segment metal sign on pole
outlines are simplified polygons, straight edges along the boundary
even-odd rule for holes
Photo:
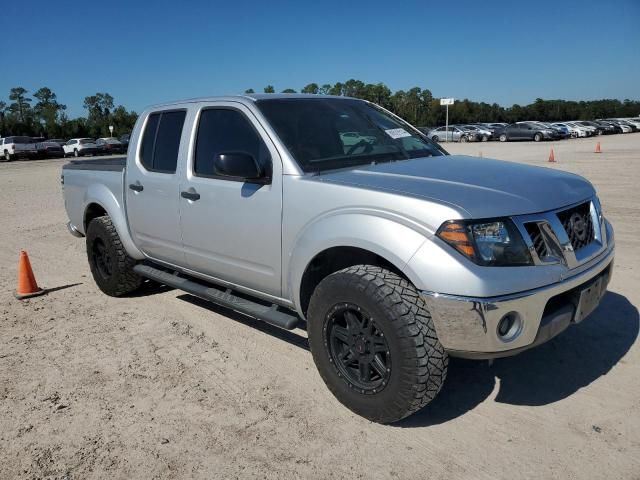
[[[448,109],[449,105],[453,105],[454,103],[454,98],[441,98],[440,101],[440,105],[442,106],[446,106],[446,115],[445,136],[445,142],[448,142],[449,137],[448,122]]]

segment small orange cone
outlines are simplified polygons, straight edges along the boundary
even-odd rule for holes
[[[601,147],[600,142],[597,142],[595,150],[594,154],[595,153],[601,153]]]
[[[555,162],[554,150],[552,149],[551,149],[549,157],[548,162]]]
[[[18,285],[14,296],[18,299],[24,299],[44,294],[45,290],[41,289],[37,284],[31,266],[28,255],[26,251],[21,251],[20,254],[18,268]]]

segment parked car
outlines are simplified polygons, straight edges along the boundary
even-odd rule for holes
[[[620,122],[609,119],[600,119],[597,121],[604,122],[609,123],[609,124],[614,126],[616,134],[617,133],[631,133],[632,131],[631,127],[621,124]]]
[[[543,140],[551,140],[557,138],[557,132],[551,129],[532,122],[518,122],[507,126],[495,131],[495,134],[501,142],[517,140],[533,140],[537,142]]]
[[[11,136],[0,139],[0,151],[2,154],[1,158],[5,161],[11,161],[18,158],[34,158],[37,153],[36,144],[32,141],[31,137],[23,136]]]
[[[95,155],[98,151],[98,149],[94,139],[88,138],[75,138],[69,140],[63,147],[65,157],[71,155],[76,157],[88,155]]]
[[[130,138],[130,134],[128,133],[120,136],[118,139],[125,147],[125,151],[126,150],[129,144]]]
[[[552,126],[558,127],[566,129],[571,137],[576,138],[583,138],[589,136],[589,132],[586,128],[577,125],[570,122],[557,122],[552,124]]]
[[[578,121],[574,121],[574,123],[580,126],[590,126],[596,129],[596,134],[599,135],[607,134],[612,134],[616,133],[615,127],[611,124],[607,122],[593,121],[584,121],[580,120]]]
[[[594,187],[584,178],[561,170],[466,156],[450,155],[407,123],[383,109],[353,98],[271,94],[234,97],[215,97],[155,106],[142,112],[135,125],[127,158],[70,161],[62,170],[64,203],[71,233],[84,239],[90,270],[99,289],[114,298],[134,292],[148,278],[288,330],[304,323],[310,350],[322,379],[337,399],[354,412],[378,423],[394,423],[429,404],[444,385],[450,356],[483,359],[513,355],[543,343],[584,320],[601,302],[612,274],[615,248],[613,228],[605,218]],[[353,131],[377,138],[346,153],[339,133]]]
[[[110,155],[111,154],[120,154],[126,152],[126,147],[117,139],[113,137],[109,137],[105,138],[98,138],[96,141],[97,153],[100,154]]]
[[[570,136],[568,129],[559,127],[554,127],[551,123],[538,121],[534,121],[525,123],[530,123],[538,125],[542,128],[550,129],[553,133],[553,139],[564,139]]]
[[[35,144],[37,153],[36,154],[36,158],[40,159],[49,158],[59,158],[64,156],[64,152],[60,144],[54,141],[44,139],[43,137],[33,137],[32,140]]]
[[[465,129],[455,126],[451,126],[447,127],[443,126],[432,130],[427,133],[428,138],[436,142],[444,141],[463,142],[474,141],[477,139],[477,135],[471,129]]]
[[[478,125],[463,125],[463,128],[466,128],[476,132],[478,140],[485,142],[491,140],[493,137],[493,130],[491,130],[486,127]]]
[[[622,127],[628,127],[629,132],[624,130],[628,130],[624,128],[623,129],[623,133],[627,133],[636,132],[638,131],[638,127],[634,124],[623,119],[609,119],[607,120],[616,123]]]
[[[636,117],[633,117],[629,118],[623,118],[619,120],[623,120],[630,124],[635,126],[636,128],[640,129],[640,118]]]
[[[63,139],[50,139],[47,141],[52,142],[59,144],[62,148],[63,145],[67,143],[67,141]]]

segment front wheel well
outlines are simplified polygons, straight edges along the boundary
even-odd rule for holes
[[[316,255],[307,266],[303,275],[300,288],[300,307],[303,313],[306,315],[310,300],[313,293],[318,284],[327,276],[348,267],[356,265],[369,265],[382,267],[393,272],[406,279],[407,277],[393,264],[379,255],[361,248],[344,246],[346,247],[333,247],[323,251]]]
[[[93,219],[99,217],[108,215],[107,211],[100,205],[96,203],[89,204],[85,210],[84,219],[83,218],[84,231],[86,232],[89,224]]]

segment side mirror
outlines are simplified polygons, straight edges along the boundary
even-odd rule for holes
[[[241,152],[229,152],[227,153],[221,153],[215,156],[214,161],[214,173],[217,175],[232,177],[249,181],[264,180],[264,170],[252,155]]]

